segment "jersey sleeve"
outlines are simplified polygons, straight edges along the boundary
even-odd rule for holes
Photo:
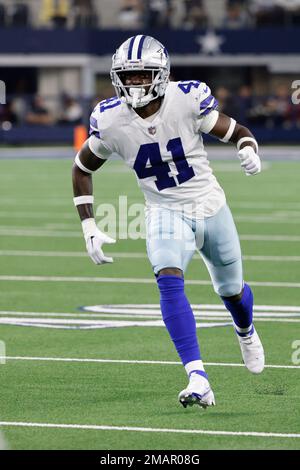
[[[216,123],[220,112],[217,111],[218,106],[218,102],[216,98],[212,95],[211,90],[205,83],[201,83],[201,84],[198,90],[198,96],[196,113],[197,127],[199,132],[208,133],[212,130]]]
[[[104,133],[99,125],[99,118],[97,110],[97,107],[96,107],[90,117],[89,140],[88,138],[89,143],[89,147],[92,152],[97,156],[102,159],[108,159],[113,152],[113,150],[110,146],[105,139]]]

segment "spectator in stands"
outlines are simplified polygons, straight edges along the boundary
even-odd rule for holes
[[[41,19],[44,24],[56,27],[65,27],[67,24],[68,18],[70,14],[70,0],[43,0],[41,14]]]
[[[249,8],[250,12],[254,15],[256,26],[262,26],[283,25],[285,21],[284,13],[284,9],[278,4],[276,0],[250,0],[250,4]]]
[[[95,11],[94,5],[92,0],[73,0],[72,10],[74,13],[74,27],[89,28],[97,27],[99,20],[98,16]]]
[[[73,98],[66,94],[63,96],[62,103],[63,110],[62,112],[59,119],[58,124],[67,125],[73,125],[82,124],[83,110],[79,103]]]
[[[266,102],[266,107],[268,118],[268,123],[270,127],[277,126],[286,126],[289,122],[289,114],[291,101],[290,94],[290,89],[285,84],[281,84],[276,87],[274,95],[269,97]]]
[[[6,26],[6,9],[4,5],[2,4],[0,4],[0,27],[2,28]]]
[[[229,90],[225,87],[221,86],[215,89],[214,95],[218,101],[219,105],[218,110],[223,113],[228,114],[229,109],[230,111],[230,115],[234,117],[231,110],[231,94]]]
[[[24,124],[25,118],[28,108],[28,98],[26,93],[28,89],[28,81],[23,78],[18,78],[20,79],[16,82],[14,95],[11,98],[10,107],[13,117],[13,122],[19,124]]]
[[[226,11],[225,16],[223,22],[223,28],[235,29],[247,27],[249,24],[249,17],[248,13],[240,1],[233,1],[231,0],[226,2]]]
[[[0,123],[2,123],[8,120],[10,116],[9,113],[9,108],[8,104],[1,104],[0,102]]]
[[[143,27],[143,2],[140,0],[122,0],[122,4],[119,13],[119,21],[121,29],[138,29]]]
[[[30,10],[30,6],[27,3],[29,2],[13,2],[15,3],[9,7],[8,12],[8,16],[9,16],[8,20],[9,26],[14,27],[26,27],[30,26],[31,14]]]
[[[296,24],[300,24],[300,0],[276,0],[276,2],[278,6],[283,8],[284,9],[285,17],[285,25],[290,26]]]
[[[12,100],[10,104],[10,108],[13,115],[13,122],[20,124],[23,124],[24,122],[27,110],[27,104],[25,99],[23,95],[17,94]]]
[[[36,95],[33,100],[31,106],[30,110],[27,112],[26,117],[26,123],[33,125],[51,125],[55,122],[53,117],[45,105],[42,97],[38,95]]]
[[[243,125],[247,125],[249,122],[249,117],[251,113],[251,109],[253,108],[254,104],[254,99],[252,90],[250,86],[246,85],[242,85],[239,89],[237,94],[238,95],[234,94],[233,99],[234,103],[234,107],[236,110],[236,120]]]
[[[144,0],[144,9],[145,23],[146,27],[151,28],[170,28],[170,20],[172,12],[172,7],[171,0]]]
[[[191,29],[204,28],[208,26],[208,17],[202,0],[184,0],[185,4],[185,16],[183,25],[185,29]]]

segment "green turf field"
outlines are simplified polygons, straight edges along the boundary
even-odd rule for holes
[[[145,240],[120,240],[113,246],[106,246],[106,253],[115,253],[113,265],[95,266],[86,255],[79,221],[72,202],[70,161],[31,160],[17,161],[1,160],[0,165],[1,205],[0,212],[0,340],[6,348],[6,364],[0,364],[0,418],[2,433],[12,449],[300,449],[300,444],[300,314],[300,232],[299,162],[267,162],[263,173],[256,177],[247,177],[240,171],[238,162],[213,162],[215,173],[224,188],[240,234],[244,258],[245,279],[252,285],[257,305],[261,307],[256,313],[256,326],[264,343],[268,367],[260,376],[252,376],[242,365],[238,344],[228,318],[212,289],[205,267],[196,255],[186,274],[186,291],[192,304],[196,304],[198,329],[203,358],[218,405],[207,410],[193,408],[183,409],[177,401],[177,393],[186,386],[186,376],[164,327],[159,326],[158,293],[146,255]],[[129,203],[144,201],[134,177],[120,162],[114,161],[105,165],[94,180],[95,202],[117,203],[119,194],[128,195]],[[95,313],[79,310],[81,306],[115,305],[119,306]],[[147,304],[156,304],[149,310]]]

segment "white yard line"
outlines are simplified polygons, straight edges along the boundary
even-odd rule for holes
[[[48,237],[53,238],[51,237],[68,238],[75,238],[82,237],[82,233],[79,231],[60,231],[48,230],[37,228],[39,229],[29,228],[13,228],[5,227],[7,228],[0,227],[0,236],[20,236],[25,237],[23,236],[34,237]]]
[[[99,312],[99,310],[106,312],[122,312],[126,313],[131,312],[142,312],[144,315],[146,312],[155,313],[161,310],[159,304],[113,304],[107,305],[98,305],[83,307],[88,311],[92,311]],[[254,305],[254,311],[257,312],[300,312],[300,306],[291,306],[283,305],[285,306],[271,305]],[[199,311],[199,313],[205,313],[206,310],[213,311],[213,313],[217,313],[218,310],[228,315],[228,313],[224,306],[220,303],[221,304],[191,304],[194,311]]]
[[[49,428],[71,429],[84,430],[115,431],[139,432],[164,433],[189,434],[226,436],[257,437],[286,438],[300,438],[300,434],[296,433],[276,433],[264,432],[242,431],[205,430],[201,429],[186,429],[166,428],[162,428],[122,426],[98,425],[69,424],[47,423],[22,422],[4,421],[0,421],[0,426],[15,427]]]
[[[74,314],[44,313],[10,312],[0,312],[0,324],[8,324],[25,323],[29,324],[30,320],[24,317],[35,318],[35,323],[36,325],[39,321],[41,325],[43,321],[41,318],[85,318],[83,319],[92,318],[98,318],[98,321],[94,321],[94,324],[105,323],[103,318],[108,318],[111,320],[106,323],[110,324],[114,321],[111,319],[124,319],[135,320],[135,325],[131,326],[138,326],[136,320],[136,319],[153,320],[161,318],[161,314],[154,315],[130,314],[114,314],[110,313],[88,314]],[[197,322],[197,327],[202,327],[208,324],[203,322],[203,320],[211,322],[219,321],[225,326],[229,324],[224,321],[231,321],[230,315],[213,315],[205,313],[200,313],[194,312],[195,320],[201,320],[201,324]],[[262,317],[255,315],[255,322],[266,322],[289,323],[300,323],[300,318],[288,318],[294,315],[289,315],[287,319],[282,316],[276,318]],[[164,326],[163,322],[158,325],[152,325],[151,322],[144,321],[142,326]],[[60,323],[67,324],[66,320]],[[50,320],[46,321],[43,323],[50,323]],[[79,321],[78,319],[78,323],[85,323]],[[130,326],[128,323],[124,326]],[[52,321],[53,324],[58,322]],[[23,317],[22,320],[18,317]]]
[[[88,256],[87,252],[83,252],[61,251],[44,251],[22,250],[0,250],[0,256],[16,256],[39,257],[78,257],[83,258]],[[243,255],[243,261],[256,261],[279,262],[300,262],[300,256],[277,256],[269,255],[271,256],[255,255]],[[136,258],[147,259],[148,257],[145,252],[111,252],[106,255],[111,256],[118,258],[123,258],[128,259]],[[195,253],[193,260],[200,259],[200,255],[197,253]]]
[[[37,282],[71,282],[116,283],[150,284],[154,284],[154,279],[150,278],[131,278],[123,277],[125,278],[109,277],[85,277],[75,276],[71,277],[65,276],[27,276],[5,275],[0,275],[0,281]],[[248,281],[252,286],[263,287],[272,287],[295,288],[300,288],[300,283],[282,282],[272,282]],[[211,281],[207,280],[186,280],[185,285],[211,285]]]
[[[300,224],[300,220],[297,218],[274,217],[270,216],[266,217],[262,216],[235,216],[234,214],[234,220],[237,222],[243,223],[262,224],[281,224],[288,225],[290,224],[295,225]]]
[[[277,242],[287,242],[285,241],[292,242],[299,242],[300,240],[300,236],[279,235],[270,235],[250,234],[246,234],[244,235],[239,235],[240,240],[251,241],[256,241]]]
[[[277,202],[265,202],[257,201],[253,202],[245,201],[229,201],[228,203],[231,208],[254,209],[254,210],[259,209],[263,209],[286,210],[300,210],[300,202],[298,201],[294,201],[285,203],[276,201]]]
[[[27,220],[52,220],[56,221],[65,220],[71,220],[70,224],[65,224],[64,228],[75,227],[79,224],[75,214],[70,211],[69,213],[63,212],[52,213],[48,212],[10,212],[6,212],[0,211],[0,219],[10,220],[11,219],[15,220],[18,219],[29,221]],[[234,220],[238,222],[273,224],[300,224],[299,216],[290,215],[287,213],[286,215],[260,214],[233,214]],[[22,226],[19,227],[11,226],[15,229],[19,228],[22,229]],[[10,226],[2,226],[1,228],[6,229]],[[50,229],[52,224],[47,224]],[[53,228],[57,228],[54,225]]]
[[[88,256],[87,252],[70,252],[48,251],[43,251],[21,250],[0,250],[0,256],[15,256],[42,257],[73,257],[71,258],[78,257],[84,257]],[[116,256],[115,252],[112,256]],[[143,256],[139,256],[137,257],[141,257]]]
[[[69,195],[58,197],[54,197],[50,198],[46,196],[40,196],[38,200],[31,197],[24,197],[20,198],[14,197],[3,197],[1,200],[4,205],[13,205],[19,207],[27,204],[35,207],[36,204],[39,203],[44,207],[58,206],[67,208],[71,210],[72,206],[72,201]],[[283,202],[279,202],[243,201],[228,201],[229,207],[233,208],[248,209],[252,209],[255,211],[256,209],[277,210],[275,211],[281,210],[285,211],[290,210],[300,210],[300,201]],[[142,198],[136,198],[135,201],[140,202],[142,201]],[[113,168],[113,173],[115,170]]]
[[[300,260],[300,256],[286,256],[260,255],[243,255],[243,260],[246,261],[252,261],[273,262],[299,262]]]
[[[25,227],[20,227],[0,226],[0,236],[18,236],[41,237],[51,237],[74,238],[82,237],[82,234],[80,230],[76,231],[69,231],[47,230],[39,228]],[[252,241],[280,242],[300,242],[300,236],[278,235],[245,234],[241,234],[239,237],[241,240]]]
[[[58,362],[66,362],[89,363],[99,363],[132,364],[138,364],[161,365],[182,365],[181,362],[175,361],[167,361],[145,360],[128,360],[92,358],[77,358],[55,357],[42,357],[20,356],[6,356],[4,357],[0,356],[0,359],[12,360],[21,361],[35,361]],[[244,364],[238,363],[227,363],[205,362],[205,366],[230,367],[245,367]],[[293,369],[300,370],[300,366],[294,365],[265,365],[265,368],[286,369]]]
[[[0,218],[7,219],[11,219],[15,220],[20,218],[24,220],[33,219],[52,219],[57,220],[64,219],[62,220],[68,219],[73,220],[75,224],[78,220],[75,213],[71,210],[68,212],[64,212],[54,211],[52,212],[46,211],[40,212],[42,211],[15,211],[0,211]]]
[[[97,317],[105,314],[122,316],[124,315],[148,317],[151,316],[161,316],[160,306],[157,304],[153,304],[152,308],[142,305],[116,305],[102,305],[86,306],[82,308],[85,313],[75,312],[44,312],[0,310],[0,315],[18,315],[41,316],[54,316]],[[300,307],[289,306],[266,306],[254,305],[254,315],[258,318],[277,318],[296,318],[300,317]],[[212,305],[204,306],[191,304],[195,316],[216,316],[228,318],[230,314],[222,305]]]

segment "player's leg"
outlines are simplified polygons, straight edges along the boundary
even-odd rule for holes
[[[253,294],[249,285],[243,282],[243,276],[241,252],[239,240],[235,225],[229,208],[225,204],[215,216],[205,219],[204,238],[204,243],[201,249],[201,253],[209,271],[216,293],[220,295],[227,309],[231,314],[241,349],[242,355],[246,366],[252,373],[261,373],[264,367],[264,352],[259,338],[253,324]]]
[[[163,320],[180,358],[190,379],[189,388],[180,393],[179,399],[183,405],[198,403],[201,406],[207,406],[214,403],[213,395],[210,389],[201,358],[196,329],[196,324],[193,312],[184,290],[184,272],[195,250],[195,235],[190,225],[180,214],[164,209],[149,210],[146,218],[147,236],[147,246],[148,256],[156,276],[160,295],[160,302]]]

